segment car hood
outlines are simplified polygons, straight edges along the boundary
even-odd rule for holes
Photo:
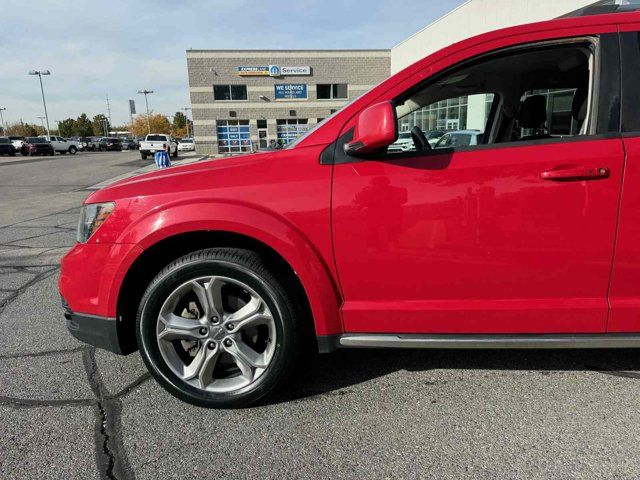
[[[263,171],[265,162],[269,163],[268,169],[276,176],[278,167],[277,156],[286,154],[286,149],[276,152],[265,152],[196,162],[185,165],[175,166],[146,173],[118,181],[94,193],[87,198],[85,203],[96,203],[127,198],[142,197],[161,194],[169,195],[200,191],[204,192],[216,188],[250,182],[252,178],[252,171],[257,169]]]

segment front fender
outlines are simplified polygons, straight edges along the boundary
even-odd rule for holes
[[[343,332],[340,314],[340,294],[330,269],[311,241],[294,225],[286,219],[258,206],[234,202],[226,200],[203,199],[198,201],[192,201],[167,205],[152,211],[130,224],[118,239],[116,243],[131,243],[139,245],[143,249],[147,249],[158,242],[173,236],[198,231],[217,231],[234,233],[246,236],[261,242],[277,252],[292,268],[298,276],[307,295],[311,307],[317,335],[329,335]]]

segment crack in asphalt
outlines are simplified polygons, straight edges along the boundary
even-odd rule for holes
[[[122,440],[121,431],[121,414],[122,404],[118,397],[111,396],[104,384],[95,359],[95,348],[90,348],[81,354],[91,389],[97,398],[97,427],[94,433],[96,452],[96,459],[100,471],[106,479],[119,480],[134,479],[135,475],[129,463]]]
[[[122,439],[121,413],[122,409],[121,399],[136,389],[151,377],[147,373],[137,378],[115,394],[111,394],[104,384],[95,359],[95,348],[87,345],[71,349],[51,350],[38,352],[1,355],[0,359],[31,358],[78,353],[82,353],[82,359],[88,382],[95,398],[43,399],[30,399],[0,395],[0,405],[13,409],[52,408],[50,407],[91,407],[95,412],[94,442],[96,466],[101,478],[112,480],[124,480],[135,479],[135,474],[129,463]],[[0,264],[0,272],[5,275],[15,273],[29,273],[35,276],[18,288],[2,290],[10,295],[0,303],[0,314],[31,287],[55,274],[60,268],[59,264],[35,265],[21,265],[18,258],[4,257],[0,261],[14,260],[13,264]],[[57,225],[41,227],[49,229],[48,233],[28,236],[5,244],[0,244],[0,247],[36,249],[41,247],[15,245],[15,242],[36,239],[60,232],[69,232],[75,229],[64,225],[67,221]],[[0,230],[70,212],[77,212],[77,207],[4,226],[0,226]],[[55,250],[70,247],[66,246],[46,248],[36,256]]]
[[[39,273],[32,279],[27,282],[20,287],[12,291],[10,295],[0,303],[0,314],[2,314],[6,307],[12,303],[23,293],[29,288],[39,282],[53,275],[60,267],[56,267]]]

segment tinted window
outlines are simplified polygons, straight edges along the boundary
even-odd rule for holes
[[[6,144],[10,143],[10,139],[5,137],[0,137],[0,144]]]
[[[166,137],[163,135],[148,135],[146,138],[147,141],[166,141]]]

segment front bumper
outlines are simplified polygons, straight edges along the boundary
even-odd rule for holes
[[[67,321],[67,328],[71,334],[80,341],[94,346],[120,355],[124,355],[131,352],[131,346],[123,344],[118,335],[118,326],[115,318],[98,317],[93,315],[79,314],[73,313],[64,298],[62,298],[62,307],[64,310],[64,317]]]
[[[118,334],[118,321],[114,318],[103,317],[85,314],[77,314],[72,311],[62,296],[62,303],[64,311],[64,316],[67,322],[67,328],[73,337],[81,341],[101,349],[104,349],[120,355],[126,355],[135,351],[136,347],[131,340],[127,341],[123,340],[122,336]]]

